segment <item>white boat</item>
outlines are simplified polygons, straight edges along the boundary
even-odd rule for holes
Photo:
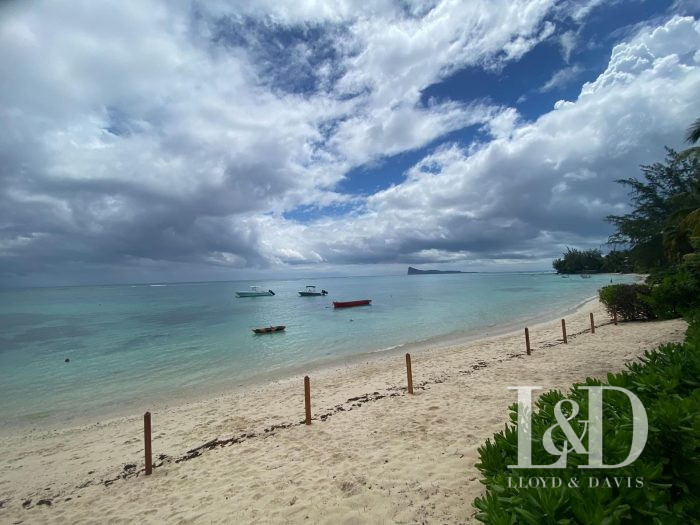
[[[315,286],[311,285],[307,285],[304,290],[302,290],[298,292],[300,296],[304,297],[313,296],[323,296],[327,295],[328,292],[325,290],[317,291]]]
[[[237,297],[250,297],[269,296],[273,296],[276,294],[271,290],[266,291],[262,290],[257,286],[251,286],[249,291],[237,291],[236,294]]]

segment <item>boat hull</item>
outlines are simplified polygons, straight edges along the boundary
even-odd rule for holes
[[[286,327],[285,325],[281,325],[277,326],[274,326],[258,328],[253,329],[254,334],[259,334],[272,333],[277,332],[284,331]]]
[[[301,297],[309,297],[321,296],[326,295],[320,292],[305,292],[299,291],[301,292],[298,292]]]
[[[334,308],[342,308],[362,306],[366,306],[371,304],[371,300],[354,300],[356,301],[336,302],[334,300],[333,304]]]
[[[242,291],[240,292],[236,292],[236,296],[239,297],[254,297],[267,296],[271,296],[275,294],[268,292],[270,291],[264,292],[252,292]]]

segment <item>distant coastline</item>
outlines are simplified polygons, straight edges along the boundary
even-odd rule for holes
[[[407,274],[410,275],[433,274],[455,274],[478,273],[476,272],[468,272],[452,270],[422,270],[409,266]]]

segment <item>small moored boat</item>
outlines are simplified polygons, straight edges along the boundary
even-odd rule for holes
[[[325,290],[317,291],[315,286],[311,285],[306,285],[305,290],[301,290],[298,292],[300,296],[304,297],[315,296],[324,296],[329,293]]]
[[[251,286],[249,291],[237,291],[236,294],[237,297],[248,297],[269,296],[273,296],[276,294],[271,290],[265,291],[256,286]]]
[[[334,301],[333,304],[334,308],[343,308],[348,307],[365,306],[371,304],[371,300],[367,299],[363,300],[358,300],[352,301],[338,302]]]
[[[256,334],[272,333],[277,332],[284,331],[286,327],[285,325],[277,325],[279,326],[274,326],[258,328],[254,328],[253,331]]]

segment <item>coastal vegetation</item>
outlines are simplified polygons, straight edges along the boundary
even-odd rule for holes
[[[596,273],[602,271],[604,266],[604,258],[600,250],[595,249],[587,250],[580,250],[573,248],[568,248],[561,258],[553,261],[553,266],[557,273],[567,274],[578,273]]]
[[[700,236],[700,159],[696,156],[686,156],[667,148],[666,161],[640,167],[645,180],[630,178],[617,181],[630,189],[632,211],[623,215],[611,215],[606,218],[617,229],[610,238],[609,244],[626,246],[635,271],[640,272],[656,272],[682,262],[684,257],[694,251],[692,238]]]
[[[624,215],[607,217],[609,221],[616,226],[616,231],[610,238],[608,242],[625,245],[630,262],[637,271],[649,273],[646,285],[611,285],[600,290],[600,298],[610,313],[616,312],[626,320],[638,320],[679,317],[700,308],[700,206],[700,157],[667,149],[666,162],[641,167],[645,180],[627,179],[618,181],[631,188],[632,211]]]
[[[616,181],[629,188],[632,211],[622,215],[610,215],[605,219],[615,226],[616,231],[609,237],[608,244],[615,249],[605,256],[598,250],[580,250],[568,247],[562,258],[553,261],[554,268],[560,273],[579,273],[585,271],[628,272],[660,274],[687,261],[688,257],[697,251],[700,240],[700,156],[690,154],[695,148],[679,153],[667,148],[667,154],[664,162],[641,166],[643,179],[631,178]]]
[[[693,521],[700,513],[700,397],[700,269],[700,157],[697,147],[678,153],[668,148],[665,161],[642,167],[643,179],[630,178],[617,181],[630,189],[631,212],[606,218],[617,228],[608,242],[617,249],[604,257],[600,251],[568,249],[563,258],[554,261],[554,268],[561,273],[588,271],[633,271],[647,273],[646,283],[618,284],[603,287],[598,295],[608,311],[626,321],[685,317],[689,324],[684,344],[667,344],[645,354],[641,362],[629,364],[625,372],[608,375],[605,383],[590,378],[572,388],[567,397],[577,402],[584,414],[588,411],[587,391],[577,391],[576,386],[605,384],[629,389],[640,399],[645,408],[649,422],[649,433],[643,453],[630,465],[612,470],[594,469],[579,470],[576,466],[587,463],[588,456],[571,451],[567,469],[511,469],[507,466],[518,464],[517,403],[511,406],[511,424],[479,448],[480,460],[477,466],[485,478],[486,494],[474,501],[478,520],[490,524],[521,523],[681,523]],[[604,403],[605,464],[613,464],[623,460],[630,448],[633,424],[629,402],[612,391]],[[552,434],[558,448],[566,446],[566,439],[555,416],[555,405],[565,397],[560,391],[550,391],[540,397],[532,416],[533,464],[548,465],[554,458],[542,448],[542,439],[547,429],[554,427]],[[641,479],[644,486],[612,483],[594,487],[569,485],[565,482],[556,489],[514,485],[512,479],[537,477],[543,479],[580,476],[581,471],[586,479]],[[700,139],[700,118],[688,131],[688,140],[695,143]],[[571,423],[578,437],[584,434],[584,426],[572,419]]]
[[[611,314],[616,313],[624,320],[644,320],[679,317],[700,306],[700,156],[693,154],[697,147],[680,153],[668,149],[665,161],[641,167],[643,179],[628,178],[617,181],[630,188],[631,211],[623,215],[613,215],[606,217],[616,228],[608,243],[616,248],[605,256],[598,250],[581,250],[570,248],[552,264],[558,273],[628,272],[633,271],[649,274],[645,284],[621,284],[604,287],[600,292],[600,299]]]
[[[571,451],[568,458],[569,468],[512,469],[507,466],[518,464],[517,403],[511,406],[511,424],[479,448],[480,460],[476,465],[484,477],[487,493],[474,501],[478,519],[487,524],[660,523],[691,523],[700,513],[700,411],[700,320],[696,317],[691,321],[684,344],[667,344],[645,354],[640,362],[628,364],[625,372],[608,374],[606,383],[591,379],[575,385],[566,395],[558,391],[550,391],[541,395],[532,414],[532,458],[535,465],[550,465],[553,458],[542,446],[542,438],[549,428],[556,426],[555,405],[565,397],[576,401],[585,413],[588,408],[587,391],[575,387],[602,384],[625,388],[635,393],[645,407],[649,426],[646,445],[640,456],[628,466],[614,469],[577,469],[577,465],[588,464],[588,456]],[[626,396],[617,392],[607,392],[605,397],[603,435],[605,464],[616,464],[625,460],[632,440],[633,414]],[[562,480],[561,486],[520,486],[519,479]],[[566,445],[564,433],[558,426],[552,435],[555,446],[561,450]],[[585,429],[581,422],[571,419],[571,425],[580,437]]]
[[[575,248],[567,248],[562,257],[553,261],[553,266],[557,273],[562,274],[595,273],[603,272],[618,273],[628,273],[633,271],[628,251],[624,250],[613,250],[604,256],[599,249],[580,250]]]
[[[648,285],[636,283],[637,284],[620,284],[605,286],[599,292],[599,298],[611,315],[616,314],[624,321],[645,320],[655,319],[657,317],[651,305],[649,300],[651,293],[651,289]]]

